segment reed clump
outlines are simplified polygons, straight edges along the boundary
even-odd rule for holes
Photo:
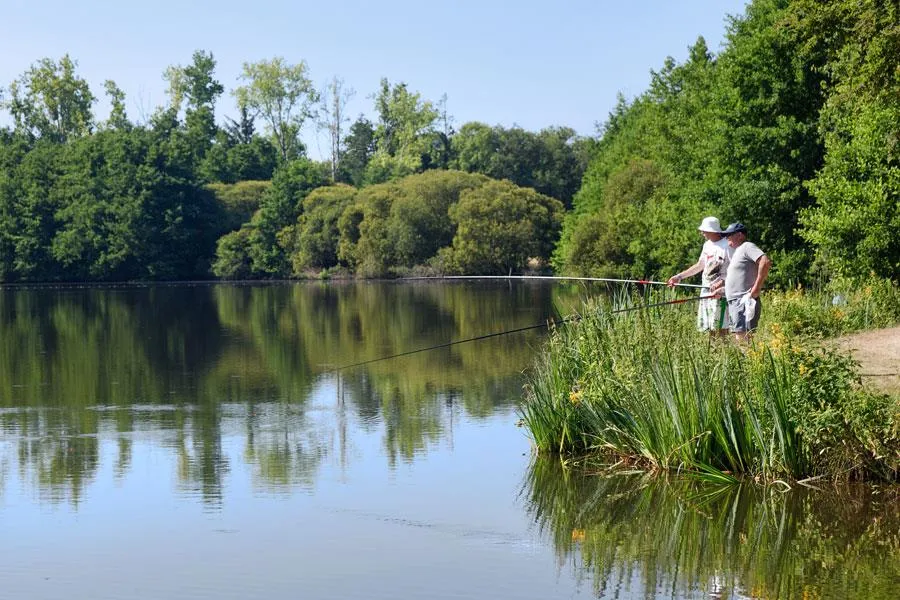
[[[571,456],[597,456],[657,470],[694,472],[710,479],[728,481],[745,474],[760,480],[789,482],[812,478],[897,480],[900,469],[900,415],[896,398],[861,389],[855,363],[848,357],[807,339],[789,336],[774,323],[748,347],[699,334],[694,330],[692,309],[668,307],[613,314],[619,306],[606,302],[585,305],[584,318],[552,331],[546,347],[530,375],[520,415],[539,452]]]

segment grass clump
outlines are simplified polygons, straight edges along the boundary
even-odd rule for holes
[[[616,314],[609,303],[586,306],[587,318],[552,332],[544,353],[530,376],[520,414],[539,451],[570,456],[591,454],[637,464],[652,470],[688,471],[725,481],[744,473],[766,481],[794,481],[812,477],[896,480],[900,469],[900,421],[896,399],[860,389],[854,362],[832,350],[788,335],[778,327],[746,348],[695,332],[692,310],[667,307]]]
[[[890,280],[872,277],[864,280],[837,279],[817,291],[800,288],[766,294],[766,322],[778,324],[784,332],[792,336],[804,336],[824,338],[833,337],[860,330],[887,327],[900,323],[900,286]]]

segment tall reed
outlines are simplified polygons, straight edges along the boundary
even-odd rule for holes
[[[852,379],[852,369],[840,370],[826,360],[816,370],[797,366],[806,354],[791,351],[787,341],[739,346],[727,340],[714,339],[695,331],[689,310],[676,311],[668,307],[613,314],[624,300],[589,304],[584,311],[589,317],[553,331],[543,354],[531,374],[520,414],[539,451],[567,455],[599,455],[642,465],[652,470],[691,471],[725,481],[742,472],[766,480],[796,480],[848,466],[825,463],[815,456],[816,411],[831,411],[857,393],[852,387],[829,390],[813,399],[826,378]],[[871,417],[898,423],[895,403],[882,399],[862,398],[874,406]],[[896,478],[900,457],[896,436],[887,446],[895,450],[880,467],[879,478]],[[854,448],[865,448],[879,434],[862,427],[863,438],[842,440]]]

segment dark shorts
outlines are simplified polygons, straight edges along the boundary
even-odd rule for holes
[[[751,331],[757,328],[762,309],[762,303],[760,298],[756,299],[757,304],[755,314],[752,319],[748,322],[745,317],[745,308],[741,298],[728,300],[728,311],[731,324],[731,331],[734,333],[741,333]]]

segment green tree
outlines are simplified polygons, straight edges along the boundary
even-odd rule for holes
[[[246,226],[239,230],[228,233],[220,238],[217,242],[215,259],[212,265],[211,271],[215,276],[225,279],[245,279],[261,276],[254,272],[250,255],[250,235],[252,230]]]
[[[345,183],[350,183],[358,187],[362,186],[365,180],[366,169],[375,151],[375,130],[373,125],[361,115],[351,126],[348,134],[344,139],[344,149],[342,153],[339,168],[339,180]]]
[[[388,227],[391,205],[398,192],[391,182],[364,188],[357,194],[355,203],[346,209],[339,219],[338,226],[340,233],[338,252],[338,258],[355,269],[357,274],[366,277],[386,276],[396,260],[395,248],[390,237]]]
[[[440,249],[451,244],[457,228],[449,215],[450,209],[459,202],[461,195],[468,191],[485,185],[489,180],[483,176],[455,171],[442,171],[432,170],[394,182],[397,192],[390,208],[390,215],[386,223],[388,237],[391,241],[393,253],[393,264],[400,267],[411,267],[425,264],[437,254]]]
[[[125,93],[111,80],[104,81],[104,88],[106,93],[109,98],[111,109],[109,117],[105,126],[109,129],[128,130],[132,126],[128,119],[125,104]]]
[[[376,150],[369,163],[366,174],[366,183],[379,183],[421,171],[431,148],[431,142],[439,114],[431,101],[422,100],[419,92],[410,92],[406,83],[401,83],[391,86],[387,79],[383,77],[379,91],[375,97],[375,106],[379,117],[375,129],[375,140]]]
[[[450,208],[450,217],[457,227],[451,248],[441,257],[450,268],[469,274],[506,274],[523,269],[530,258],[543,260],[548,258],[559,231],[563,209],[562,202],[526,188],[521,188],[505,181],[493,181],[483,186],[464,192],[457,204]]]
[[[843,1],[824,4],[800,1],[791,5],[794,26],[805,41],[805,46],[827,54],[829,60],[824,70],[829,78],[829,94],[819,122],[820,131],[824,134],[826,152],[823,166],[807,184],[817,202],[802,214],[803,237],[814,245],[818,264],[832,274],[867,277],[870,273],[895,279],[900,271],[900,238],[896,233],[900,224],[900,110],[900,73],[896,68],[900,45],[897,27],[900,11],[896,3],[885,0]]]
[[[653,161],[635,159],[612,174],[606,181],[602,193],[602,207],[575,222],[569,243],[566,247],[567,254],[563,258],[570,274],[585,276],[629,276],[655,272],[661,265],[652,258],[654,247],[645,248],[646,241],[650,241],[651,229],[665,230],[664,224],[652,221],[651,213],[657,213],[665,201],[657,194],[666,188],[666,177]],[[678,232],[668,228],[670,240],[659,240],[662,248],[671,247],[673,242],[678,236]]]
[[[319,96],[308,76],[308,69],[304,60],[295,65],[287,64],[283,58],[277,57],[271,60],[265,60],[254,63],[244,63],[241,78],[247,84],[240,86],[233,91],[240,107],[246,107],[254,117],[259,116],[264,120],[283,161],[287,161],[298,157],[304,152],[298,136],[306,120],[313,116]]]
[[[262,180],[243,180],[232,184],[216,183],[205,185],[206,189],[213,193],[217,203],[223,212],[224,219],[222,223],[223,230],[228,231],[236,230],[249,221],[261,204],[262,199],[271,186],[271,182]]]
[[[4,251],[0,255],[0,271],[3,281],[31,281],[56,280],[62,271],[52,258],[49,250],[57,225],[55,214],[58,208],[50,192],[62,174],[61,158],[63,146],[48,140],[40,140],[32,147],[20,136],[0,146],[0,224],[0,247]]]
[[[339,262],[337,249],[339,240],[338,221],[345,208],[352,203],[356,194],[356,188],[342,184],[318,188],[309,193],[302,201],[303,209],[296,226],[290,234],[295,237],[290,258],[294,275],[301,275],[305,269],[322,269],[336,266]]]
[[[65,54],[58,62],[45,57],[36,63],[9,87],[9,99],[1,104],[11,113],[18,131],[36,137],[59,141],[88,134],[94,125],[91,107],[95,100],[86,81],[75,74],[77,63]]]
[[[449,246],[452,241],[456,228],[449,215],[450,208],[457,203],[464,192],[485,185],[489,180],[484,176],[453,171],[440,171],[434,170],[385,183],[365,187],[356,195],[354,204],[345,209],[338,222],[339,235],[338,256],[347,265],[356,268],[358,274],[366,276],[378,276],[405,271],[413,267],[427,264],[444,247]]]
[[[252,277],[287,277],[290,273],[290,262],[285,244],[290,242],[290,237],[287,233],[279,237],[282,230],[295,224],[302,210],[302,201],[311,190],[326,184],[327,178],[322,166],[302,157],[282,165],[274,174],[271,186],[262,196],[259,209],[238,233],[229,234],[229,240],[219,244],[219,250],[226,249],[233,254],[239,247],[249,258]],[[237,261],[217,255],[214,272],[222,276],[229,271],[223,265],[232,265],[243,260]]]
[[[172,107],[178,112],[185,102],[185,132],[192,151],[194,164],[199,164],[213,144],[218,130],[215,121],[215,102],[225,89],[214,77],[216,62],[212,54],[197,49],[193,54],[191,64],[185,67],[173,66],[168,67],[163,77],[168,81]]]
[[[775,259],[774,281],[780,279],[780,266],[789,263],[802,271],[808,259],[799,230],[799,213],[813,202],[803,182],[811,179],[822,164],[824,148],[818,129],[819,114],[824,102],[823,85],[825,56],[819,48],[805,45],[797,28],[788,26],[788,0],[756,0],[748,6],[745,17],[733,21],[728,30],[728,46],[718,57],[717,80],[718,101],[714,105],[722,125],[720,141],[716,149],[718,168],[722,173],[722,207],[732,220],[740,220],[750,228],[756,241],[769,252],[783,254]]]
[[[551,127],[534,134],[517,127],[509,129],[472,122],[464,125],[452,139],[453,167],[464,171],[481,173],[496,179],[507,179],[520,186],[531,187],[543,194],[558,198],[569,208],[587,166],[588,152],[582,148],[589,143],[577,137],[570,127]]]
[[[196,185],[191,173],[191,156],[177,131],[175,139],[158,137],[151,131],[136,129],[130,132],[105,131],[69,144],[60,160],[64,173],[48,195],[56,206],[56,229],[49,249],[54,260],[65,267],[68,276],[80,279],[109,280],[134,279],[174,279],[206,276],[216,237],[220,235],[224,218],[212,194]]]
[[[278,162],[278,151],[269,139],[256,135],[254,119],[246,107],[241,107],[239,121],[226,117],[226,126],[217,132],[215,142],[199,166],[198,171],[203,180],[225,183],[235,183],[241,181],[271,179]]]

